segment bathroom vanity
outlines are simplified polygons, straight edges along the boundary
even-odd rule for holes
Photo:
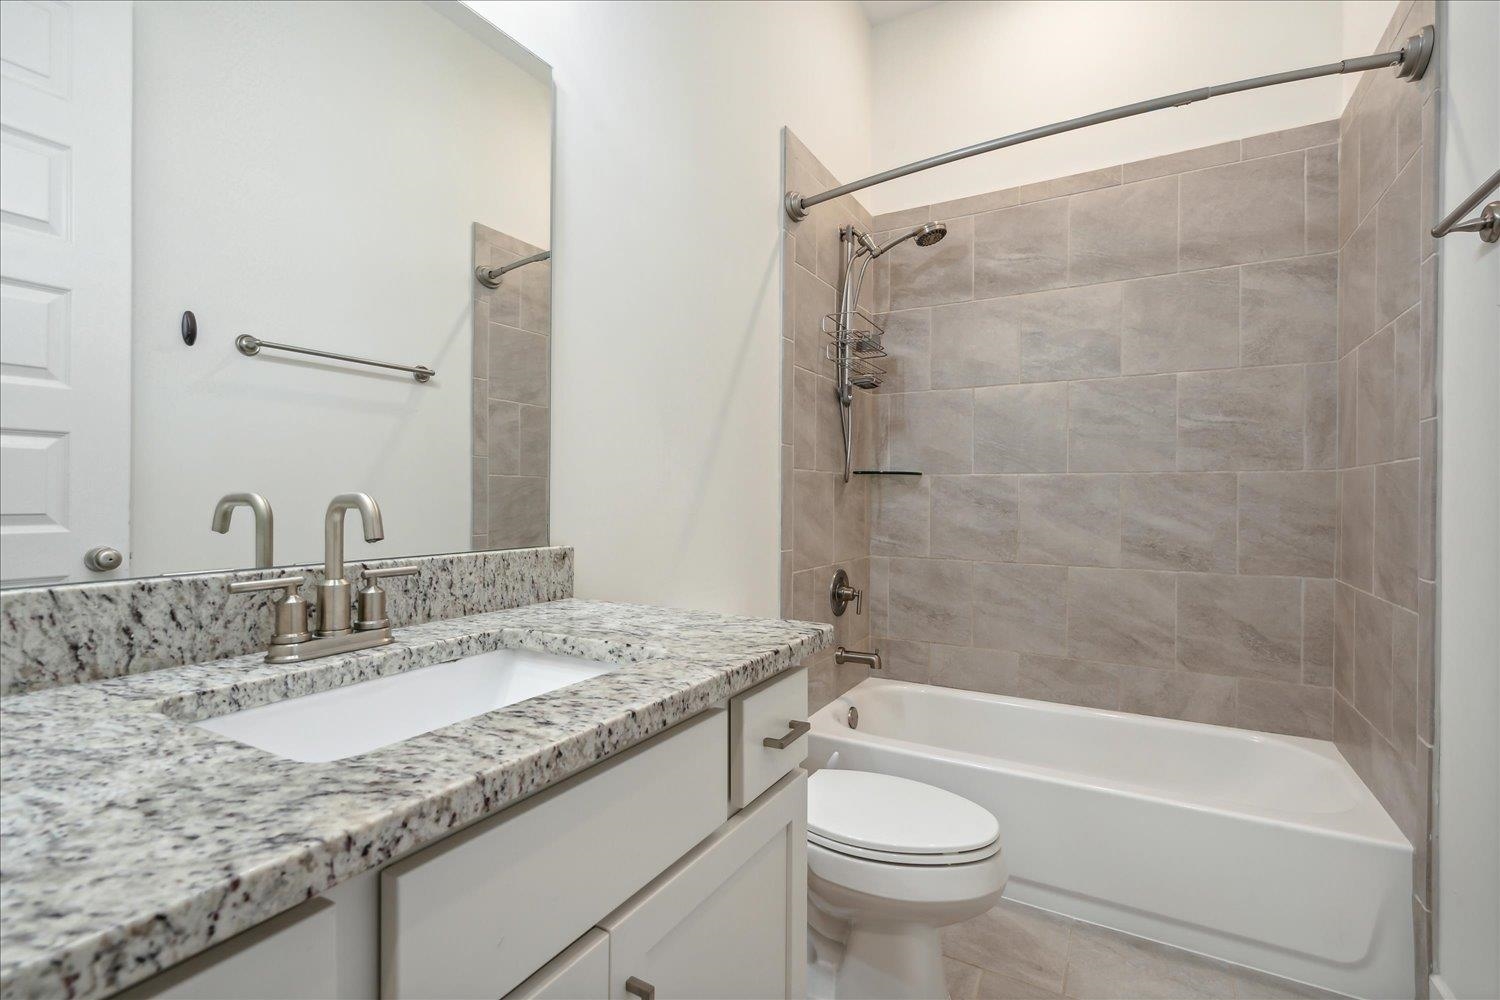
[[[231,996],[253,982],[257,995],[293,997],[620,997],[635,995],[793,997],[802,993],[804,969],[806,776],[797,766],[806,753],[805,735],[781,748],[763,746],[806,715],[806,678],[801,668],[780,675],[545,791],[393,864],[361,875],[129,992],[130,997]],[[738,810],[730,798],[731,774],[744,783],[753,797]]]
[[[257,654],[9,697],[3,702],[6,890],[0,996],[297,997],[799,996],[805,989],[806,676],[798,662],[832,641],[827,627],[565,599],[403,628],[391,646],[294,665],[268,664]],[[519,649],[613,664],[606,672],[424,734],[338,760],[298,761],[224,736],[211,722],[416,675],[432,666]]]

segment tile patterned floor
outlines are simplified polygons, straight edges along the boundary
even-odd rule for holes
[[[1030,907],[1004,901],[987,914],[944,930],[943,941],[948,987],[952,1000],[1236,1000],[1325,1000],[1329,994]]]

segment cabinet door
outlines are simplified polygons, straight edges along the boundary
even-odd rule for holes
[[[608,938],[605,932],[596,928],[591,930],[505,997],[504,1000],[591,1000],[607,995],[609,977]]]
[[[624,999],[654,990],[656,1000],[797,997],[805,994],[806,924],[805,853],[806,773],[797,769],[599,925],[609,932],[610,997]]]

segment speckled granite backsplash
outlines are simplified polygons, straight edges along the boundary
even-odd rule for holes
[[[0,592],[0,696],[243,655],[265,649],[272,634],[271,594],[230,595],[229,582],[304,573],[308,578],[301,593],[310,597],[322,577],[320,564],[272,569],[200,573],[58,587],[16,589]],[[573,550],[567,546],[448,554],[349,563],[347,574],[357,582],[358,569],[410,564],[421,567],[417,576],[386,581],[389,617],[399,627],[569,598],[573,593]]]

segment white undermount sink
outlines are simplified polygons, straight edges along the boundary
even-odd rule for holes
[[[299,762],[328,762],[366,753],[617,669],[617,665],[572,656],[519,649],[501,649],[199,721],[195,725],[257,748]]]

